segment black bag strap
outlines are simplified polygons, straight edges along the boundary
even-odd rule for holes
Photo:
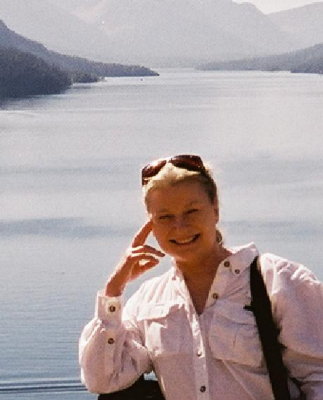
[[[250,267],[250,284],[252,301],[251,303],[251,307],[254,314],[267,367],[275,400],[289,400],[291,399],[288,387],[288,373],[283,363],[282,354],[282,347],[278,340],[278,334],[279,332],[273,318],[271,307],[271,304],[261,272],[258,266],[258,256],[253,261]]]

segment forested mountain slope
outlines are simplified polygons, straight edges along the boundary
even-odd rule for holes
[[[69,87],[71,83],[71,79],[68,73],[48,64],[41,59],[31,54],[27,53],[11,48],[0,47],[0,98],[9,98],[22,97],[27,95],[50,94],[57,93]]]
[[[200,69],[207,70],[253,70],[276,71],[282,71],[284,70],[293,72],[314,73],[323,74],[323,43],[302,50],[273,56],[245,59],[219,63],[216,62],[207,64],[200,66]]]

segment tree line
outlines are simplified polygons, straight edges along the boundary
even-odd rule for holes
[[[297,73],[312,73],[323,74],[323,43],[308,48],[288,53],[277,55],[261,57],[223,62],[211,62],[200,67],[203,70],[251,70],[274,71],[289,71]]]

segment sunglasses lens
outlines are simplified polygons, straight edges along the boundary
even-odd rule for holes
[[[150,178],[158,174],[160,170],[164,167],[167,162],[171,162],[174,166],[185,169],[193,171],[198,171],[204,174],[206,173],[202,160],[199,156],[195,155],[178,155],[171,158],[157,160],[149,164],[142,169],[142,185],[146,184]]]
[[[188,170],[199,171],[204,172],[205,170],[202,160],[199,156],[193,155],[178,155],[180,156],[175,156],[169,161],[173,163],[173,165],[174,165],[180,168],[184,168]]]
[[[158,173],[163,167],[166,163],[167,162],[166,159],[161,159],[163,160],[158,160],[151,163],[145,166],[142,170],[142,185],[144,185],[146,184],[148,179],[158,174]]]

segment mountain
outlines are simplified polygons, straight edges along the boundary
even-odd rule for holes
[[[277,25],[280,29],[288,34],[293,35],[303,47],[308,47],[323,42],[323,2],[317,2],[315,3],[293,9],[270,14],[268,15],[272,22]]]
[[[32,39],[40,41],[54,50],[70,54],[90,57],[99,60],[156,65],[167,64],[193,65],[199,62],[213,60],[225,60],[250,56],[272,54],[298,48],[299,44],[287,33],[283,31],[267,16],[250,3],[237,4],[230,0],[83,0],[64,0],[63,2],[51,0],[0,0],[0,17],[15,30]]]
[[[110,62],[114,61],[109,56],[108,44],[105,35],[93,26],[87,24],[57,4],[65,1],[37,0],[0,0],[0,18],[12,29],[16,32],[28,38],[43,43],[46,47],[58,52],[70,55],[76,55],[102,61]],[[104,57],[100,56],[104,53]]]
[[[224,62],[219,63],[215,62],[206,64],[199,68],[203,70],[252,70],[275,71],[288,71],[302,73],[314,73],[323,74],[323,43],[301,50],[282,54],[273,56],[262,57]]]
[[[63,55],[49,50],[41,44],[17,34],[11,30],[0,20],[0,46],[8,48],[12,48],[35,55],[50,65],[54,65],[62,70],[69,72],[73,79],[78,81],[83,80],[95,80],[96,77],[109,76],[138,76],[157,75],[156,73],[145,67],[130,65],[110,64],[95,62],[82,58]]]
[[[250,3],[237,4],[230,0],[205,0],[201,1],[191,0],[93,0],[85,2],[80,2],[80,6],[73,13],[86,23],[94,25],[109,37],[110,48],[114,57],[157,63],[166,60],[193,63],[198,60],[221,59],[230,59],[244,56],[270,54],[286,50],[295,45],[289,35],[283,32],[266,16]]]
[[[21,97],[29,95],[50,94],[58,93],[67,88],[71,85],[71,80],[69,74],[53,66],[48,64],[41,59],[29,53],[22,52],[16,49],[10,48],[5,48],[0,46],[0,99],[7,98]]]

